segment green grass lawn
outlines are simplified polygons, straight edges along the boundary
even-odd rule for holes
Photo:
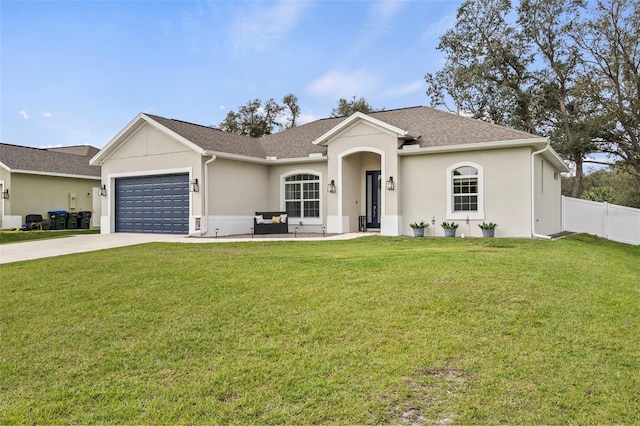
[[[68,230],[40,231],[36,230],[32,231],[4,231],[0,232],[0,244],[3,244],[28,241],[44,239],[61,238],[67,237],[72,235],[85,234],[96,234],[100,232],[99,230],[79,229],[74,229],[72,230]]]
[[[640,424],[640,249],[580,235],[554,241],[499,239],[392,238],[370,237],[349,241],[316,241],[207,244],[152,244],[2,265],[0,290],[0,424],[185,424],[448,424]]]

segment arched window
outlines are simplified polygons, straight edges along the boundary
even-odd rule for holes
[[[447,217],[451,219],[484,219],[483,202],[483,196],[482,167],[476,164],[467,162],[455,164],[447,169],[448,189]]]
[[[320,176],[309,173],[301,173],[288,176],[284,178],[284,208],[290,218],[298,218],[302,219],[307,218],[320,218]]]

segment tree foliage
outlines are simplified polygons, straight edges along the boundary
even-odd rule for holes
[[[638,4],[627,0],[610,0],[608,4],[598,3],[596,15],[585,13],[588,7],[583,0],[522,0],[517,8],[508,0],[467,0],[458,10],[456,25],[442,36],[438,48],[446,53],[446,63],[436,74],[426,74],[427,92],[432,105],[538,135],[549,137],[555,149],[566,159],[576,163],[576,177],[573,181],[572,196],[579,196],[583,177],[583,163],[593,152],[606,152],[635,166],[633,161],[640,163],[640,148],[638,144],[638,116],[631,113],[638,112],[638,62],[640,55],[638,48]],[[611,73],[612,63],[616,71]]]
[[[629,170],[624,170],[632,168],[627,164],[621,163],[614,166],[601,169],[585,175],[583,182],[584,190],[580,198],[594,201],[603,202],[636,208],[640,208],[640,183]],[[572,185],[572,181],[576,177],[562,178],[563,193],[570,194],[570,190]]]
[[[600,129],[598,137],[600,151],[631,166],[630,172],[640,181],[640,24],[640,2],[631,0],[598,1],[592,18],[584,25],[575,37],[584,54],[588,96],[599,108]]]
[[[299,98],[292,94],[288,94],[283,99],[283,105],[279,104],[272,98],[267,101],[263,105],[261,100],[257,99],[251,100],[239,108],[237,112],[233,111],[228,112],[225,120],[220,123],[218,127],[222,130],[253,137],[259,137],[270,134],[281,129],[286,128],[295,127],[297,118],[299,117],[300,109],[297,103]],[[285,120],[284,124],[281,122]]]
[[[380,109],[375,109],[370,105],[367,102],[363,97],[356,99],[356,96],[353,96],[351,100],[340,98],[336,107],[331,110],[330,117],[338,117],[349,116],[356,112],[368,113],[380,111],[384,110],[384,108]]]

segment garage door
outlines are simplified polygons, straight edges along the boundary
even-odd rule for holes
[[[189,222],[189,184],[188,174],[174,174],[170,175],[121,178],[115,180],[115,232],[152,233],[179,234],[187,234]]]

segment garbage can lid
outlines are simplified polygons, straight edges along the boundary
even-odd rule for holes
[[[53,210],[55,211],[50,211],[47,213],[52,214],[66,214],[69,212],[65,210]]]

